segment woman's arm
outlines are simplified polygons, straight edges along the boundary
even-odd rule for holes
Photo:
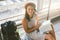
[[[26,19],[24,18],[22,22],[23,27],[25,31],[25,32],[30,33],[34,31],[35,29],[36,31],[36,27],[28,28]]]
[[[40,26],[38,15],[36,17],[36,22],[35,26],[36,26],[38,30]]]

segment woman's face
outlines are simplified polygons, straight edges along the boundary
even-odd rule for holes
[[[34,8],[31,6],[27,6],[27,12],[29,16],[32,16],[34,11]]]

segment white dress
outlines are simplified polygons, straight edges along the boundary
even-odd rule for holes
[[[39,30],[39,32],[36,30],[30,33],[26,33],[27,37],[29,37],[34,40],[45,40],[45,34],[41,34]],[[33,27],[36,23],[36,16],[34,15],[32,19],[29,21],[28,20],[27,26],[28,24],[28,28],[29,28]]]

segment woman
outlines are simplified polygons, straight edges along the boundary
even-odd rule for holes
[[[52,30],[52,32],[51,31],[47,34],[41,34],[39,30],[40,25],[38,21],[38,17],[36,13],[36,8],[35,10],[36,7],[34,3],[27,3],[25,6],[25,10],[26,10],[24,19],[22,20],[22,24],[27,36],[29,36],[31,39],[36,40],[47,40],[45,39],[51,40],[55,40],[55,34],[53,38],[51,34],[52,34],[54,33],[51,33],[55,31]]]

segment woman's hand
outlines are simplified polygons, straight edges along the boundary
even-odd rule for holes
[[[40,25],[41,24],[37,24],[36,26],[35,24],[36,29],[39,29]]]

